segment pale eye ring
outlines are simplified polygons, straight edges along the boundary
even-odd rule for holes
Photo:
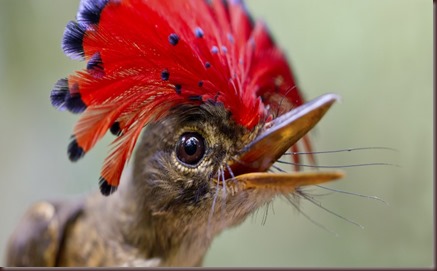
[[[188,132],[181,135],[176,145],[176,156],[179,161],[184,164],[190,166],[196,166],[201,160],[204,156],[206,151],[204,138],[198,133],[194,132]]]

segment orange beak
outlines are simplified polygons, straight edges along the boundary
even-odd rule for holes
[[[334,94],[325,94],[294,109],[265,124],[264,129],[252,142],[245,147],[242,154],[229,164],[231,168],[234,182],[225,182],[231,186],[239,185],[238,189],[261,188],[273,188],[290,192],[301,186],[313,185],[323,183],[341,178],[345,175],[341,171],[321,172],[301,172],[279,173],[270,173],[266,172],[286,151],[313,128],[325,114],[334,102],[340,98]]]

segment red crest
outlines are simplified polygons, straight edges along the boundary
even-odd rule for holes
[[[302,98],[296,87],[291,70],[284,54],[276,45],[263,23],[252,20],[243,2],[236,0],[221,1],[185,0],[82,0],[76,20],[69,23],[65,31],[62,46],[65,54],[74,59],[87,61],[86,69],[58,81],[51,93],[52,104],[59,109],[81,114],[68,147],[69,160],[77,161],[97,143],[108,130],[117,135],[112,150],[106,159],[101,174],[101,182],[105,182],[116,189],[125,164],[129,159],[142,128],[149,122],[158,120],[167,114],[171,108],[183,104],[199,105],[208,101],[223,104],[236,123],[250,129],[276,114],[280,114],[302,104]]]

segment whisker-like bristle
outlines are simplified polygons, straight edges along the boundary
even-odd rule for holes
[[[290,162],[278,160],[277,163],[292,165],[296,165],[304,167],[317,168],[349,168],[353,167],[372,166],[387,166],[400,167],[400,166],[396,164],[386,163],[378,163],[380,162],[372,163],[353,164],[341,165],[313,165],[297,163]]]
[[[270,206],[274,207],[273,206],[273,202],[271,201],[270,201],[266,203],[265,207],[265,211],[262,219],[261,224],[262,225],[264,226],[266,223],[267,219]],[[273,208],[272,209],[273,211]]]
[[[227,172],[230,174],[231,178],[231,179],[235,185],[237,182],[235,176],[235,175],[232,170],[228,163],[226,163]]]
[[[316,201],[311,197],[301,191],[297,190],[296,193],[306,199],[310,202],[314,204],[316,206],[330,213],[339,218],[363,229],[364,229],[364,226],[337,213],[325,207],[320,203]]]
[[[284,101],[289,93],[297,88],[295,84],[294,86],[289,87],[285,92],[283,97],[281,99],[278,106],[276,111],[274,115],[274,118],[279,117],[281,112],[280,111],[282,108],[283,110],[282,106]],[[291,110],[291,109],[292,108],[288,109]]]
[[[289,194],[283,196],[291,205],[293,205],[296,210],[312,223],[317,226],[326,231],[338,237],[338,233],[335,232],[329,229],[322,224],[311,218],[309,215],[302,211],[302,210],[299,205],[295,202],[293,200],[290,196]]]
[[[222,188],[223,194],[221,208],[221,219],[225,218],[226,212],[226,207],[227,189],[226,180],[224,171],[223,167],[220,167],[219,172],[220,177],[222,181]]]
[[[304,196],[306,199],[311,200],[317,205],[321,206],[323,204],[320,201],[315,199],[314,196],[315,196],[314,194],[310,194],[308,190],[306,189],[304,193],[302,189],[299,189],[295,192],[297,192],[297,195],[302,196]]]
[[[321,151],[301,152],[287,152],[283,154],[286,155],[299,155],[318,154],[339,153],[342,152],[349,152],[361,150],[387,150],[397,152],[398,150],[393,148],[387,147],[380,147],[376,146],[378,147],[366,147],[350,148],[335,150]]]
[[[216,189],[211,206],[210,212],[208,217],[207,230],[207,235],[209,236],[211,234],[210,229],[213,216],[215,209],[215,205],[219,194],[220,188],[219,183],[217,180]]]
[[[286,173],[287,171],[284,170],[277,166],[273,164],[271,167],[272,168],[280,172]]]
[[[226,187],[226,183],[224,171],[223,167],[220,167],[219,172],[218,172],[220,177],[222,181],[222,185],[223,189],[224,199],[226,199],[227,193]]]
[[[235,178],[235,176],[231,168],[228,163],[226,163],[226,167],[229,173],[230,174],[232,179],[234,180]]]
[[[347,191],[336,189],[331,188],[319,185],[315,185],[318,187],[325,189],[329,191],[335,192],[343,194],[356,196],[365,198],[379,201],[385,204],[385,205],[389,205],[387,202],[380,198],[376,196],[371,196]]]

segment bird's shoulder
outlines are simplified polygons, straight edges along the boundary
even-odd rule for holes
[[[57,261],[59,249],[61,245],[65,232],[66,227],[76,219],[83,209],[83,200],[76,199],[69,201],[40,201],[33,204],[24,215],[12,234],[7,247],[6,266],[55,266]]]

